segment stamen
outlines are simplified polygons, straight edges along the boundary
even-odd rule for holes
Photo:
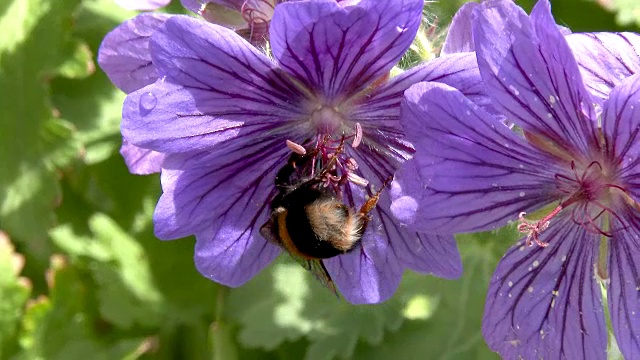
[[[356,173],[349,172],[347,175],[348,180],[353,183],[357,185],[362,187],[366,187],[369,183],[367,180],[355,174]]]
[[[350,157],[345,161],[345,165],[348,170],[353,171],[357,170],[359,166],[355,159],[354,159]]]
[[[362,128],[360,124],[361,123],[356,123],[356,131],[355,136],[352,143],[352,148],[357,148],[360,144],[362,140]]]
[[[300,155],[306,155],[306,149],[301,145],[289,140],[286,140],[286,144],[289,149],[293,152]]]

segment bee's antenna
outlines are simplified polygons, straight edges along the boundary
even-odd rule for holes
[[[378,195],[384,188],[388,186],[390,182],[395,178],[393,177],[395,176],[391,175],[390,176],[386,178],[386,179],[383,183],[381,187],[377,192],[376,195]]]

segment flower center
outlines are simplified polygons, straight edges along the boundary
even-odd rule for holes
[[[316,129],[317,133],[326,134],[331,134],[341,127],[345,120],[344,116],[340,112],[333,108],[324,106],[320,107],[311,114],[310,118],[312,126]]]
[[[343,198],[343,190],[349,182],[358,186],[367,187],[369,182],[355,173],[359,166],[356,161],[345,153],[346,140],[353,139],[350,146],[353,148],[357,147],[361,137],[361,131],[358,123],[356,134],[352,136],[341,136],[339,140],[331,137],[330,135],[319,135],[316,141],[311,141],[305,144],[297,144],[291,141],[287,141],[287,146],[293,153],[298,154],[300,158],[306,160],[295,163],[294,182],[315,177],[320,175],[323,187],[329,189],[339,198]]]
[[[521,233],[527,233],[526,245],[530,245],[534,242],[540,246],[545,247],[549,244],[540,239],[540,234],[547,229],[552,219],[561,213],[568,214],[574,223],[581,226],[591,233],[611,237],[610,221],[607,221],[607,217],[619,218],[612,206],[613,202],[623,197],[627,197],[625,189],[617,183],[612,171],[597,160],[584,165],[571,161],[570,172],[563,174],[556,174],[557,190],[564,195],[564,199],[558,206],[539,221],[533,221],[525,219],[525,213],[520,213],[518,229]]]

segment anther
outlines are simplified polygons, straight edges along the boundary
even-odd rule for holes
[[[293,152],[300,155],[306,155],[306,149],[301,145],[289,140],[286,140],[286,144],[289,149]]]
[[[352,144],[352,148],[357,148],[361,143],[363,134],[362,132],[362,128],[360,124],[361,123],[356,123],[356,131]]]
[[[350,171],[347,175],[349,181],[354,184],[362,187],[366,187],[369,183],[367,180],[351,172]]]

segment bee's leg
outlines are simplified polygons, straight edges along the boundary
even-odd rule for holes
[[[388,185],[393,178],[393,176],[389,176],[385,181],[378,191],[365,202],[362,206],[359,211],[359,213],[363,215],[367,215],[376,206],[379,199],[380,194],[384,188]]]

